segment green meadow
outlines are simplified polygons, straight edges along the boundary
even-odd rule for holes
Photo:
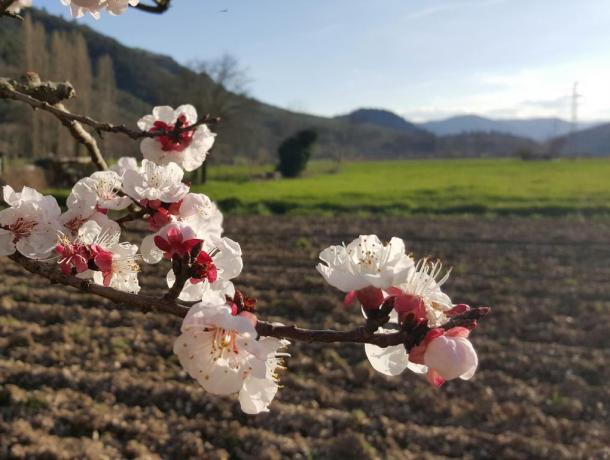
[[[502,214],[545,214],[550,215],[580,213],[589,214],[607,213],[610,209],[610,159],[564,159],[553,161],[524,161],[516,159],[456,159],[452,160],[412,160],[344,163],[337,167],[325,162],[312,162],[310,170],[304,177],[296,179],[248,179],[248,177],[261,177],[265,171],[271,171],[273,167],[222,166],[217,169],[210,167],[208,183],[194,187],[195,191],[205,193],[218,202],[225,211],[240,213],[304,214],[308,213],[407,214],[417,213]]]
[[[237,166],[213,165],[209,167],[207,184],[193,186],[194,191],[208,194],[225,212],[241,214],[334,214],[347,213],[360,215],[377,214],[470,214],[561,215],[572,214],[601,215],[610,214],[610,159],[564,159],[552,161],[524,161],[516,159],[445,159],[441,160],[411,160],[343,163],[339,165],[324,161],[312,162],[304,176],[296,179],[274,179],[264,178],[273,172],[273,166]],[[54,194],[63,201],[69,191],[53,189]]]

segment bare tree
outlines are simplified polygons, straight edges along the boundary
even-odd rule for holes
[[[241,66],[237,59],[231,54],[225,53],[218,57],[210,60],[193,60],[187,66],[194,72],[197,83],[194,87],[195,105],[199,110],[220,115],[225,122],[233,122],[245,108],[251,105],[248,96],[248,88],[251,81],[249,77],[247,68]],[[197,107],[198,103],[202,107]]]
[[[256,105],[249,95],[249,87],[251,80],[248,75],[248,69],[242,66],[233,55],[225,53],[218,57],[210,60],[192,60],[188,65],[191,71],[184,74],[185,86],[191,89],[190,99],[200,113],[213,113],[222,118],[223,122],[218,130],[227,138],[235,139],[246,135],[249,130],[248,118],[256,109]],[[205,182],[207,174],[207,165],[204,163],[204,167],[199,169],[195,180],[200,183]],[[214,148],[221,156],[223,151],[223,145],[219,144]]]

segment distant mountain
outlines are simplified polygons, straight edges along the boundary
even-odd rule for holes
[[[546,141],[552,138],[565,135],[569,133],[571,129],[571,123],[558,118],[505,119],[495,119],[487,118],[475,115],[465,115],[452,117],[442,120],[420,123],[418,126],[440,136],[451,135],[472,132],[498,132],[531,139],[540,142]],[[593,125],[592,122],[580,127],[589,127]]]
[[[402,117],[390,111],[382,109],[362,108],[345,115],[336,116],[336,119],[347,122],[351,124],[368,124],[391,129],[407,133],[421,135],[427,134],[425,130],[418,127],[414,124],[409,122]]]
[[[600,125],[579,131],[569,135],[559,137],[553,140],[554,149],[564,155],[580,155],[603,156],[610,155],[610,123]]]

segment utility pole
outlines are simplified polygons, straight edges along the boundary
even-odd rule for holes
[[[575,149],[575,132],[577,131],[578,119],[578,100],[583,96],[578,93],[578,83],[576,80],[573,85],[572,91],[571,104],[571,115],[570,138],[569,136],[571,146],[574,151]]]

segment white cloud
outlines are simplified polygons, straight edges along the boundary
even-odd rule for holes
[[[556,117],[571,119],[571,94],[574,81],[579,81],[578,92],[583,96],[579,98],[578,115],[579,120],[589,120],[610,119],[610,87],[607,83],[610,79],[610,62],[599,59],[584,60],[567,62],[536,68],[527,68],[505,73],[480,73],[473,76],[470,82],[456,82],[456,86],[468,87],[470,89],[457,92],[440,88],[436,91],[431,91],[427,101],[422,104],[407,108],[401,107],[399,111],[409,118],[415,120],[436,119],[458,114],[473,113],[490,116],[509,118]]]

